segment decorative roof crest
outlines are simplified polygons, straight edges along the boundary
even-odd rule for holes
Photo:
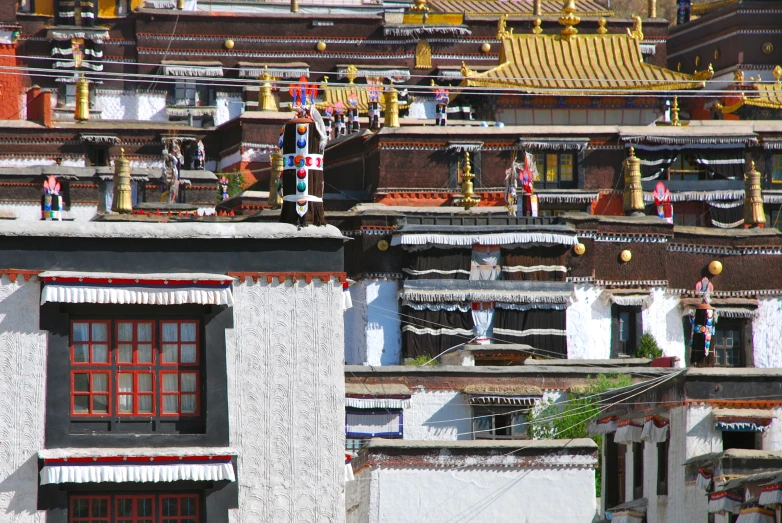
[[[567,38],[578,34],[578,30],[575,26],[579,24],[582,19],[574,14],[576,10],[575,4],[575,0],[566,0],[563,10],[564,15],[559,18],[558,22],[564,26],[561,32],[562,37]]]

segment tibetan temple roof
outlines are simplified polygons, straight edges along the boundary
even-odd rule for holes
[[[639,44],[639,40],[628,35],[614,34],[579,34],[566,37],[548,34],[523,34],[504,37],[498,66],[488,71],[479,74],[466,67],[462,67],[463,80],[460,86],[473,87],[494,87],[519,89],[527,93],[541,93],[554,94],[566,89],[582,90],[583,95],[606,93],[618,94],[625,91],[658,91],[703,88],[708,72],[690,75],[644,63]],[[576,91],[569,94],[580,94]]]
[[[429,0],[427,4],[433,12],[462,13],[469,15],[499,15],[503,14],[533,16],[533,0],[488,1],[484,0]],[[577,0],[575,3],[576,13],[582,16],[613,16],[614,12],[598,1],[592,0]],[[556,0],[542,0],[541,5],[542,16],[560,14],[563,2]]]
[[[737,92],[735,96],[726,97],[725,103],[716,105],[724,114],[733,113],[744,106],[751,106],[770,109],[782,109],[782,67],[778,65],[771,71],[776,81],[772,83],[768,83],[756,82],[747,87],[744,83],[744,76],[742,71],[738,70],[734,73],[734,80],[737,84],[736,86]],[[761,80],[759,76],[757,80]]]

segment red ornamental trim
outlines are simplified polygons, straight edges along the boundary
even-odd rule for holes
[[[712,478],[713,474],[709,471],[705,469],[701,468],[699,470],[699,474],[708,479]]]
[[[652,421],[657,428],[662,428],[670,424],[670,419],[665,418],[655,415],[650,415],[645,418],[645,421]]]
[[[233,456],[227,455],[221,455],[219,456],[124,456],[102,457],[66,458],[48,458],[43,460],[45,464],[63,464],[86,463],[104,463],[123,464],[132,463],[159,464],[169,462],[190,462],[197,461],[201,462],[206,461],[223,462],[227,462],[231,461]]]
[[[718,500],[724,498],[728,498],[740,502],[744,501],[741,496],[728,491],[724,491],[716,493],[709,495],[709,500]]]
[[[313,279],[319,279],[324,283],[329,282],[332,278],[336,278],[339,282],[344,284],[347,280],[347,275],[343,272],[303,272],[299,273],[293,272],[229,272],[228,275],[237,278],[242,282],[247,278],[251,278],[257,283],[261,278],[265,278],[267,283],[272,283],[275,278],[280,282],[290,279],[297,281],[302,278],[307,284],[311,283]]]
[[[642,427],[642,424],[639,423],[634,420],[624,420],[618,423],[618,427],[633,426],[638,427]]]
[[[761,491],[767,491],[782,490],[782,484],[774,484],[772,485],[766,485],[761,487]]]
[[[608,417],[602,418],[597,421],[598,424],[601,424],[613,422],[617,421],[618,417],[616,416],[610,416]]]
[[[44,282],[49,283],[100,284],[123,285],[191,285],[195,284],[200,285],[229,286],[231,281],[193,278],[191,279],[155,279],[133,278],[111,278],[103,277],[99,278],[87,277],[45,277]]]
[[[384,394],[380,395],[366,394],[351,394],[349,393],[345,396],[350,398],[365,399],[411,399],[411,394]]]
[[[20,275],[24,277],[24,281],[27,282],[34,276],[36,276],[42,271],[32,270],[6,269],[0,269],[0,277],[4,276],[8,277],[10,282],[15,283]]]

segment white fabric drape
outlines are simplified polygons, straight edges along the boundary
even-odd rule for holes
[[[195,288],[183,288],[167,289],[143,287],[86,287],[58,285],[44,285],[41,297],[41,304],[48,302],[71,303],[126,304],[168,305],[187,304],[233,305],[233,296],[230,288],[217,288],[213,289]]]
[[[709,513],[725,513],[738,514],[740,510],[742,502],[741,499],[726,492],[709,495],[708,510]]]
[[[410,398],[403,399],[401,398],[386,398],[382,397],[372,398],[365,398],[345,397],[345,406],[348,407],[366,409],[381,409],[383,408],[398,409],[410,408]]]
[[[776,515],[774,510],[763,508],[765,507],[750,507],[742,509],[736,523],[776,523]]]
[[[471,310],[474,326],[474,332],[479,339],[488,337],[491,334],[490,331],[492,327],[494,316],[494,307],[490,304],[485,304],[485,306],[479,308],[473,307],[472,312]]]
[[[501,254],[499,247],[487,247],[477,246],[472,249],[472,254],[470,274],[469,280],[499,280],[501,276],[500,258]]]
[[[662,427],[658,427],[654,420],[649,419],[645,421],[641,436],[641,440],[653,443],[660,443],[664,442],[668,439],[669,431],[669,424],[665,423]]]
[[[627,423],[618,425],[614,438],[614,443],[625,444],[640,442],[643,429],[641,425],[634,423]]]
[[[364,413],[354,412],[346,412],[346,433],[352,436],[362,436],[373,437],[377,435],[401,435],[401,412]]]
[[[220,463],[194,464],[182,463],[156,465],[152,464],[108,465],[82,465],[78,464],[70,465],[45,465],[40,473],[41,485],[66,483],[141,482],[205,481],[235,481],[234,469],[231,463]]]
[[[782,505],[782,485],[776,485],[769,487],[763,487],[763,488],[759,497],[759,504],[764,505]]]
[[[520,232],[514,233],[474,234],[405,234],[394,236],[390,245],[427,245],[425,244],[456,246],[481,245],[503,245],[537,243],[558,244],[572,246],[578,244],[578,239],[575,234],[571,235],[557,233],[539,232]]]
[[[617,430],[618,423],[614,417],[610,419],[604,419],[590,422],[588,427],[588,431],[590,435],[596,435],[600,434],[603,435],[611,433]]]

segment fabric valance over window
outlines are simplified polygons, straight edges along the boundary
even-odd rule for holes
[[[713,409],[712,414],[715,424],[715,429],[725,431],[754,432],[762,432],[768,429],[773,419],[771,411],[752,409]]]
[[[407,253],[407,267],[402,270],[411,279],[468,279],[470,275],[470,268],[471,252],[469,248],[457,249],[447,249],[432,248],[424,250]]]
[[[188,273],[146,274],[74,272],[69,271],[50,271],[39,274],[43,284],[41,304],[48,302],[73,303],[170,305],[187,304],[233,305],[233,298],[231,289],[232,277],[214,274]]]
[[[368,410],[364,409],[360,410],[349,408],[346,412],[346,437],[351,438],[376,437],[397,438],[401,438],[403,434],[403,414],[401,410],[381,409]]]
[[[223,71],[222,64],[218,61],[180,61],[164,60],[161,62],[163,69],[163,74],[170,76],[187,77],[223,77]]]

